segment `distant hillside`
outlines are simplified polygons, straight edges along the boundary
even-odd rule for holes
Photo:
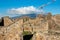
[[[33,18],[35,18],[37,14],[27,14],[23,15],[12,17],[14,19],[19,18],[23,16],[27,16]]]

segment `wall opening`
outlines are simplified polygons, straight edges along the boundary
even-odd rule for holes
[[[23,36],[23,40],[32,40],[33,34],[28,34],[30,35],[25,35]]]
[[[0,21],[0,26],[4,26],[4,20],[3,17]]]

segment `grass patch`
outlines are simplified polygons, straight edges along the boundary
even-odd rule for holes
[[[25,31],[24,30],[23,35],[30,35],[31,33],[32,32]]]

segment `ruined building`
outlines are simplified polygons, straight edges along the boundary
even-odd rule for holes
[[[23,16],[19,18],[13,19],[9,18],[11,17],[5,16],[7,17],[2,17],[0,20],[0,40],[60,40],[60,15],[54,15],[54,16],[49,13],[50,14],[45,15],[39,14],[35,17],[37,18],[31,18],[27,16]]]

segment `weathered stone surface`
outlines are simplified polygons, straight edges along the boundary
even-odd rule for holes
[[[14,22],[8,17],[10,16],[4,16],[6,17],[2,17],[3,23],[4,21],[4,26],[8,26],[12,24]]]
[[[60,40],[60,16],[57,15],[53,16],[49,13],[50,14],[43,16],[45,15],[41,15],[41,14],[37,16],[37,17],[33,19],[26,16],[24,16],[20,18],[18,18],[12,21],[9,17],[5,17],[3,18],[4,20],[4,26],[0,26],[0,40],[23,40],[23,32],[26,31],[32,32],[30,33],[33,34],[32,40]],[[0,20],[0,22],[1,22],[1,21]]]
[[[1,38],[0,39],[3,40],[20,40],[20,37],[22,33],[22,26],[21,26],[22,24],[22,20],[20,20],[15,23],[7,27],[2,27],[0,30],[0,36]],[[19,25],[19,23],[20,23],[20,24]]]

